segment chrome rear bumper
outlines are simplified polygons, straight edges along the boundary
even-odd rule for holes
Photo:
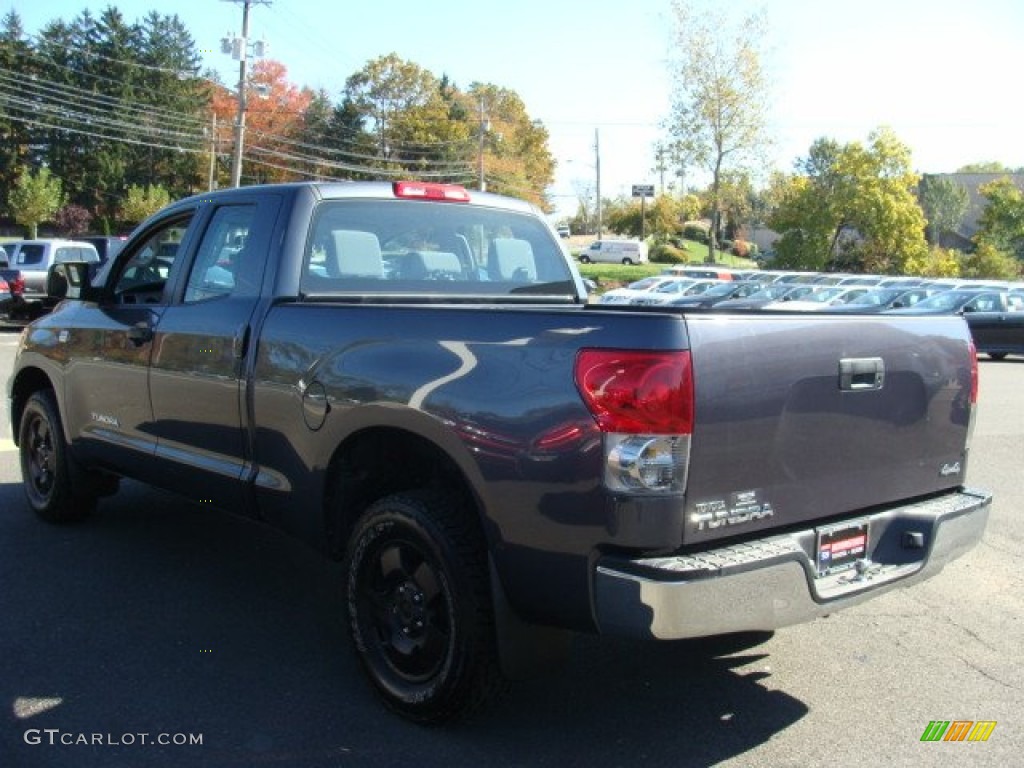
[[[991,493],[964,489],[953,493],[856,517],[870,525],[867,558],[854,570],[818,577],[814,558],[815,532],[813,528],[694,554],[635,559],[604,557],[597,564],[594,587],[598,625],[601,633],[638,635],[666,639],[708,636],[743,631],[769,630],[810,620],[868,600],[898,586],[908,586],[934,576],[942,567],[971,549],[982,538],[991,505]]]

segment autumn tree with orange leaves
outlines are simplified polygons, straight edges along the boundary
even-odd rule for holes
[[[250,71],[247,83],[246,98],[247,104],[242,181],[243,185],[256,183],[294,181],[303,177],[295,171],[294,156],[308,153],[295,145],[303,128],[303,116],[315,93],[306,88],[300,88],[288,81],[286,67],[278,61],[266,59],[257,62]],[[221,186],[227,185],[229,160],[234,140],[234,128],[237,111],[237,99],[235,90],[217,86],[212,93],[212,107],[217,119],[218,153],[223,159],[218,174]]]

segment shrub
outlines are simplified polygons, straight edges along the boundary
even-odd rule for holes
[[[708,241],[708,234],[705,228],[695,224],[686,224],[683,229],[683,237],[686,239],[695,241],[706,244]]]
[[[737,240],[733,242],[731,250],[732,254],[741,258],[748,258],[751,254],[751,247],[749,243],[743,240]]]
[[[681,249],[669,244],[658,244],[653,247],[649,254],[649,260],[655,263],[670,264],[679,264],[686,263],[687,259],[687,254]]]

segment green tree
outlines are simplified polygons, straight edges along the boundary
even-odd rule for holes
[[[29,239],[36,239],[39,224],[51,219],[63,203],[63,193],[61,181],[51,175],[49,169],[44,168],[33,174],[26,168],[21,171],[8,198],[8,205],[15,222],[27,229]]]
[[[761,66],[759,46],[764,34],[763,16],[748,16],[733,29],[720,14],[711,12],[699,15],[683,0],[674,0],[675,44],[680,59],[674,66],[671,129],[681,151],[711,173],[710,203],[712,223],[720,223],[722,174],[729,169],[739,169],[761,159],[768,144],[762,107],[767,101],[767,83]],[[707,261],[714,261],[716,226],[712,226]]]
[[[986,245],[998,251],[1013,255],[1018,259],[1024,259],[1024,194],[1007,176],[983,185],[978,190],[988,201],[979,220],[979,228],[974,240],[978,246]]]
[[[158,211],[170,203],[171,199],[169,192],[159,185],[142,187],[133,185],[128,187],[120,208],[120,218],[127,224],[137,224]]]
[[[531,119],[521,98],[514,91],[492,84],[472,83],[467,94],[467,103],[479,105],[477,111],[469,113],[472,127],[478,131],[480,116],[485,118],[483,161],[485,176],[490,191],[526,199],[550,213],[553,207],[544,192],[553,181],[555,164],[548,148],[549,133],[542,123]]]
[[[1021,275],[1022,267],[1021,262],[1009,254],[999,250],[987,242],[982,242],[972,253],[963,255],[961,261],[960,276],[967,278],[978,278],[1002,280],[1017,280]]]
[[[448,110],[440,91],[440,84],[435,76],[415,63],[404,60],[393,52],[371,61],[347,79],[344,91],[345,98],[360,114],[368,128],[377,137],[377,158],[387,161],[394,157],[396,161],[411,159],[416,148],[405,143],[418,133],[420,139],[430,139],[422,134],[427,126],[419,125],[426,119],[446,115]]]
[[[940,236],[947,232],[955,232],[961,223],[968,209],[970,201],[969,194],[966,188],[951,179],[930,175],[924,175],[921,180],[919,191],[921,206],[928,223],[928,239],[931,245],[938,244]]]
[[[986,161],[967,164],[957,169],[956,173],[1012,173],[1014,170],[997,161]]]
[[[961,276],[961,252],[954,249],[947,249],[939,247],[931,247],[921,257],[908,261],[904,271],[908,275],[936,278],[954,278]]]
[[[18,118],[22,113],[6,109],[0,112],[0,189],[5,193],[11,189],[23,166],[37,164],[30,158],[31,136],[27,121]],[[14,11],[9,11],[0,22],[0,69],[6,72],[16,91],[25,78],[31,78],[33,70],[30,45],[25,35],[20,16]]]
[[[797,175],[781,182],[771,195],[779,202],[769,218],[769,225],[782,234],[776,248],[780,266],[814,269],[848,270],[898,274],[904,272],[909,264],[925,260],[927,250],[924,235],[925,220],[915,194],[918,178],[911,170],[911,151],[886,127],[871,133],[867,146],[858,142],[841,145],[829,139],[820,139],[813,144],[807,158],[799,162]]]

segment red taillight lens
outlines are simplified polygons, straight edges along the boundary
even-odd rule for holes
[[[0,277],[0,291],[6,292],[10,291],[13,293],[6,280]]]
[[[575,366],[575,378],[578,389],[602,431],[611,433],[685,435],[691,434],[693,426],[693,391],[691,358],[689,351],[673,351],[669,352],[584,349],[578,353]]]
[[[407,198],[437,200],[452,202],[470,202],[469,192],[464,187],[457,185],[423,182],[399,181],[394,183],[393,187],[396,197]]]

